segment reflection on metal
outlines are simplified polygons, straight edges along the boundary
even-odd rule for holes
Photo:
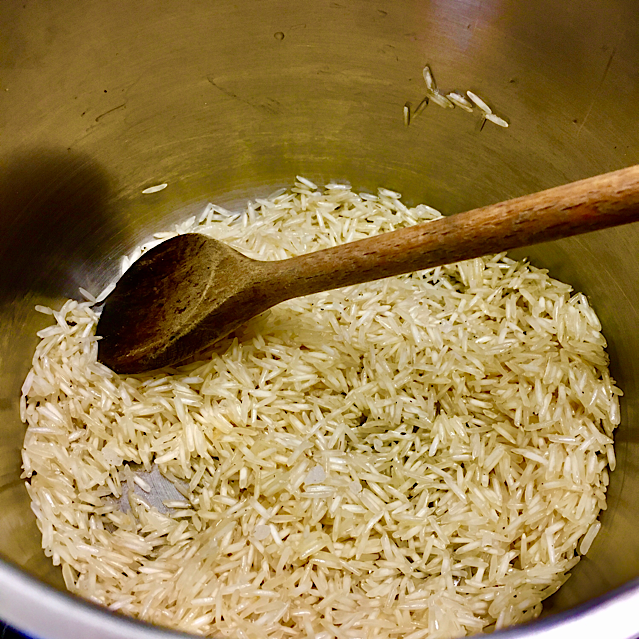
[[[33,310],[35,304],[53,305],[79,288],[99,292],[117,274],[119,257],[148,236],[197,211],[210,199],[232,208],[239,199],[268,194],[301,174],[321,183],[350,181],[355,189],[373,192],[381,185],[400,191],[409,205],[425,201],[450,214],[639,162],[639,123],[634,105],[638,103],[639,17],[634,0],[592,0],[586,12],[580,0],[462,0],[335,3],[301,0],[283,7],[277,0],[186,3],[170,0],[155,11],[143,0],[115,4],[94,0],[49,2],[0,2],[0,23],[4,26],[0,70],[0,237],[0,424],[0,555],[0,616],[37,636],[71,639],[89,636],[128,638],[170,636],[163,631],[115,616],[55,590],[63,582],[40,549],[40,539],[20,475],[20,450],[24,429],[18,418],[18,395],[44,318]],[[527,251],[533,262],[589,294],[609,342],[613,373],[625,394],[616,446],[618,468],[612,475],[603,526],[588,555],[548,605],[548,620],[512,632],[512,636],[569,639],[587,636],[627,639],[639,632],[636,585],[576,615],[570,610],[639,576],[639,437],[639,330],[639,231],[631,226],[545,245]],[[486,87],[493,105],[506,105],[513,126],[507,135],[490,125],[479,135],[472,118],[430,107],[417,135],[398,116],[409,86],[422,93],[424,81],[414,62],[427,60],[452,87]],[[141,193],[159,178],[170,185],[158,199]]]

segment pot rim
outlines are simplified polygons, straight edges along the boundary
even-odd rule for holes
[[[56,589],[38,580],[11,562],[0,559],[0,617],[21,632],[44,639],[85,639],[89,637],[104,639],[184,639],[193,635],[160,627],[110,611],[104,607],[73,594]],[[636,615],[639,608],[639,577],[598,598],[574,608],[525,625],[499,631],[492,635],[497,639],[602,639],[633,639],[636,635]]]

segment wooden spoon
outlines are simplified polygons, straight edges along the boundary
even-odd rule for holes
[[[136,373],[178,363],[231,332],[252,317],[287,299],[383,278],[627,223],[639,220],[639,167],[632,167],[508,201],[335,247],[279,261],[259,261],[248,258],[223,243],[199,234],[184,234],[168,240],[145,254],[122,276],[113,292],[107,299],[97,327],[100,336],[98,360],[120,373]]]

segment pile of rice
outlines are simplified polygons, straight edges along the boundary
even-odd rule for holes
[[[148,375],[118,376],[97,361],[95,300],[66,302],[58,312],[39,307],[56,322],[40,332],[32,368],[23,386],[22,416],[28,425],[23,449],[24,475],[47,555],[59,566],[69,589],[114,610],[185,631],[247,639],[313,636],[317,639],[389,637],[411,639],[462,636],[532,619],[540,613],[542,600],[557,590],[597,534],[610,470],[615,468],[612,434],[619,421],[619,390],[610,376],[600,322],[584,296],[529,265],[500,255],[292,300],[255,319],[200,361]],[[251,257],[276,260],[440,217],[430,206],[405,207],[393,191],[357,195],[341,184],[321,189],[300,178],[292,189],[253,203],[239,216],[209,204],[199,220],[192,218],[124,259],[123,269],[151,245],[178,233],[196,231],[223,240]],[[180,498],[153,506],[149,479],[159,472],[181,492]]]

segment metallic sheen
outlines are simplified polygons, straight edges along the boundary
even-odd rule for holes
[[[116,273],[118,257],[150,234],[199,209],[207,199],[227,205],[290,183],[297,173],[316,181],[345,180],[367,192],[381,185],[403,192],[406,203],[426,202],[449,214],[470,209],[639,162],[639,16],[635,0],[229,0],[105,2],[101,0],[3,0],[0,4],[0,326],[0,563],[0,617],[43,638],[178,636],[110,614],[59,591],[62,578],[41,551],[39,535],[20,474],[20,451],[24,430],[18,415],[19,392],[37,339],[34,333],[48,321],[33,311],[34,304],[56,304],[82,287],[97,293]],[[639,575],[639,267],[639,228],[632,226],[542,245],[526,251],[533,262],[589,294],[609,341],[613,373],[625,393],[616,447],[618,466],[612,477],[603,527],[590,552],[547,606],[548,618],[506,636],[571,639],[586,636],[628,639],[639,634],[639,593],[634,579]],[[403,109],[407,101],[415,108],[426,94],[422,68],[429,63],[441,92],[473,90],[511,124],[505,130],[460,109],[443,109],[431,103],[405,127]],[[605,594],[578,614],[572,609]],[[165,182],[169,186],[149,194],[142,191]]]

